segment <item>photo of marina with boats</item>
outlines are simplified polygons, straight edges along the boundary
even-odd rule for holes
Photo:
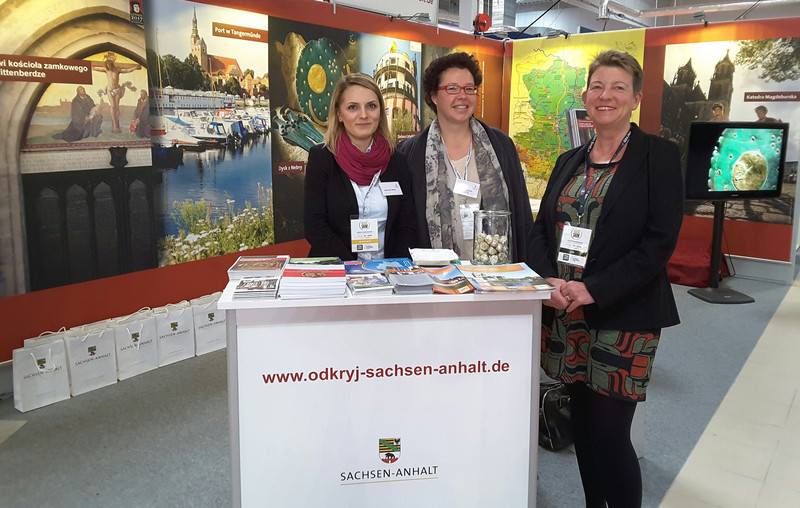
[[[185,90],[169,87],[154,89],[154,95],[151,99],[151,108],[157,112],[151,119],[151,139],[156,146],[163,148],[176,147],[198,150],[223,146],[236,148],[249,136],[267,134],[269,130],[269,117],[268,98],[242,99],[223,92]],[[158,154],[166,158],[166,152]]]
[[[267,36],[268,16],[248,14],[248,27],[232,25],[234,21],[241,23],[241,11],[175,0],[166,0],[151,4],[147,18],[146,31],[150,88],[150,126],[154,169],[161,171],[161,183],[156,193],[163,236],[159,243],[159,266],[174,264],[274,244]]]

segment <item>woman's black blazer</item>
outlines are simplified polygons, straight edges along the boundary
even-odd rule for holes
[[[359,214],[357,199],[351,181],[323,143],[311,148],[306,169],[304,188],[304,221],[305,237],[311,245],[309,256],[337,256],[344,260],[356,259],[357,254],[351,251],[350,234],[350,218]],[[404,157],[393,152],[385,171],[379,179],[383,182],[399,182],[403,196],[387,196],[388,211],[384,243],[384,257],[409,257],[409,248],[413,247],[417,237],[415,210],[409,174]],[[377,185],[372,192],[381,192]]]
[[[662,138],[644,133],[635,124],[631,124],[632,133],[625,153],[616,171],[603,202],[601,214],[595,227],[582,280],[596,302],[585,307],[586,319],[591,329],[624,330],[645,330],[666,327],[680,322],[667,271],[667,263],[676,245],[683,217],[683,187],[678,148],[675,144]],[[584,160],[586,146],[565,152],[558,158],[547,186],[534,227],[534,234],[528,259],[534,270],[544,277],[557,277],[555,228],[557,199],[563,188]]]

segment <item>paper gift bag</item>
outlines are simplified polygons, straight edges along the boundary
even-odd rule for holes
[[[71,390],[72,395],[76,396],[117,382],[117,369],[114,330],[105,322],[100,324],[79,326],[68,330],[64,337],[66,349]]]
[[[226,347],[226,315],[224,310],[218,310],[217,305],[221,292],[219,292],[192,300],[191,301],[194,317],[196,355],[202,355]]]
[[[158,338],[159,366],[160,367],[195,356],[195,346],[193,313],[189,302],[184,301],[178,304],[170,304],[153,310]]]
[[[154,369],[158,368],[158,343],[154,316],[150,309],[142,309],[131,315],[120,319],[114,326],[114,331],[117,365],[117,376],[120,381]]]
[[[25,347],[13,350],[12,357],[14,405],[17,410],[24,412],[51,404],[59,401],[68,399],[70,395],[66,353],[63,339],[57,338],[52,341],[29,347]]]

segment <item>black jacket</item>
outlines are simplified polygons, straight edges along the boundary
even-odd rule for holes
[[[676,245],[683,217],[683,186],[677,145],[658,137],[646,133],[631,123],[632,133],[626,151],[617,169],[603,202],[601,213],[594,231],[582,280],[596,302],[584,308],[588,326],[593,329],[620,330],[648,330],[679,324],[679,318],[667,271],[667,263]],[[535,234],[531,246],[531,267],[544,277],[557,277],[555,223],[556,202],[563,188],[583,161],[586,145],[563,153],[558,159],[547,186],[535,224]]]
[[[304,219],[305,237],[311,245],[309,256],[337,256],[344,260],[356,260],[357,254],[351,251],[350,234],[350,216],[359,214],[357,198],[350,179],[323,143],[311,148],[306,168],[304,191]],[[398,181],[403,192],[401,196],[387,196],[388,210],[384,242],[384,257],[409,257],[409,248],[416,247],[416,222],[410,178],[404,157],[395,152],[391,156],[386,170],[379,179],[383,182]]]

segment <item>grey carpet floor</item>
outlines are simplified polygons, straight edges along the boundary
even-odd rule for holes
[[[223,350],[167,366],[89,393],[26,413],[19,413],[13,406],[13,400],[0,401],[0,420],[27,420],[25,425],[0,446],[0,506],[11,508],[50,507],[222,507],[230,505],[230,451],[228,429],[226,354]]]
[[[688,287],[673,285],[682,322],[679,326],[663,329],[646,400],[636,411],[644,411],[645,440],[643,456],[640,460],[643,480],[643,508],[657,508],[671,484],[756,344],[790,286],[744,279],[726,279],[722,285],[754,297],[756,303],[737,305],[717,305],[704,302],[687,293]],[[582,489],[574,453],[568,450],[553,452],[539,448],[537,506],[541,508],[578,508],[584,506]]]
[[[0,445],[0,506],[10,508],[51,507],[229,507],[231,498],[225,350],[173,364],[93,392],[23,414],[14,409],[12,399],[0,401],[0,421],[26,422]],[[663,331],[644,411],[645,445],[642,466],[645,508],[657,507],[789,288],[785,285],[734,278],[724,280],[724,285],[755,297],[756,303],[743,305],[712,305],[688,295],[686,287],[674,286],[683,324]],[[541,508],[578,508],[584,504],[574,455],[571,451],[550,452],[540,448],[537,505]]]

